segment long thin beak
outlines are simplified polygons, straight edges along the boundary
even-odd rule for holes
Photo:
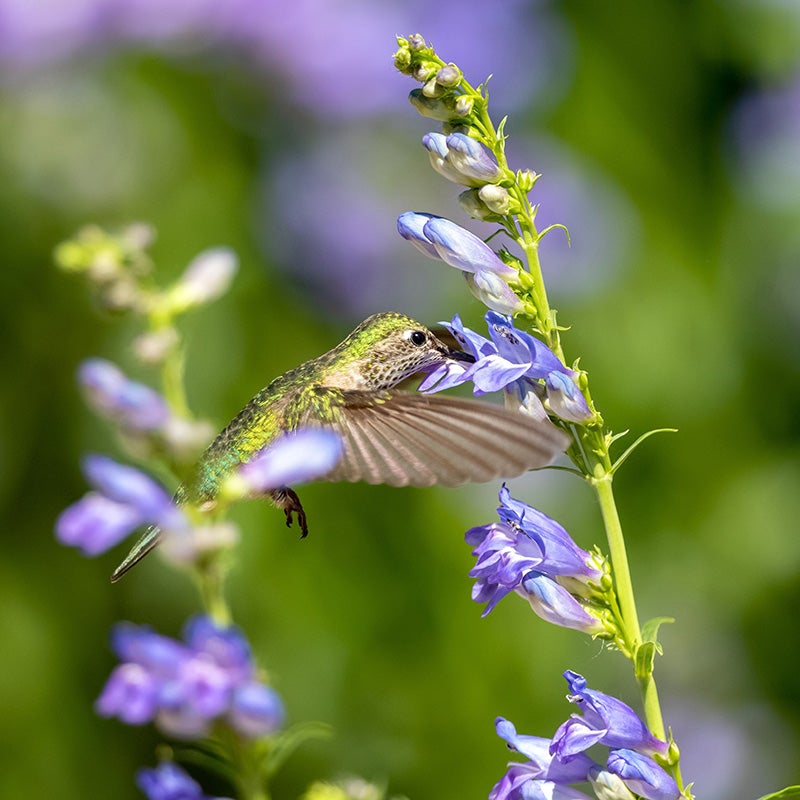
[[[464,351],[452,348],[447,348],[447,357],[457,361],[472,363],[476,361],[475,357]]]

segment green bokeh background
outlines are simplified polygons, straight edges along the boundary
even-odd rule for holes
[[[728,134],[731,111],[744,93],[787,81],[798,68],[800,21],[777,4],[639,3],[553,3],[572,44],[562,94],[546,107],[516,114],[508,130],[545,132],[608,178],[636,211],[637,238],[612,278],[595,280],[591,291],[554,294],[568,350],[590,372],[594,396],[613,430],[676,426],[680,433],[651,439],[622,471],[616,484],[642,616],[675,615],[677,623],[662,630],[666,655],[656,666],[665,715],[685,753],[685,774],[701,798],[753,797],[798,779],[800,604],[798,409],[800,374],[800,195],[776,208],[744,193]],[[51,267],[52,247],[87,221],[109,226],[147,219],[160,233],[153,253],[165,276],[174,277],[201,248],[224,243],[240,254],[241,272],[229,296],[186,320],[189,392],[196,411],[222,425],[271,377],[335,344],[356,323],[308,302],[288,260],[279,263],[258,246],[254,202],[263,162],[273,163],[316,123],[269,100],[243,77],[194,57],[128,51],[46,69],[26,87],[7,85],[0,94],[0,210],[2,334],[0,397],[0,492],[5,547],[0,567],[1,717],[0,796],[20,798],[138,797],[133,772],[153,763],[158,734],[96,717],[91,706],[114,662],[106,641],[112,623],[126,618],[174,635],[199,603],[189,582],[155,559],[115,587],[106,578],[125,548],[92,561],[54,543],[55,515],[85,491],[78,458],[87,449],[118,453],[108,431],[84,409],[73,376],[86,355],[110,357],[143,379],[126,348],[135,326],[97,314],[83,284]],[[246,531],[229,587],[233,610],[285,700],[291,722],[321,720],[333,726],[333,737],[303,745],[274,782],[275,798],[298,797],[311,780],[359,773],[409,797],[485,797],[508,757],[492,729],[495,715],[509,716],[523,732],[549,736],[570,711],[561,672],[569,667],[586,675],[593,686],[638,704],[633,678],[622,659],[579,635],[541,623],[518,598],[508,598],[485,620],[469,598],[471,560],[462,531],[493,519],[496,487],[421,490],[319,484],[301,492],[313,529],[303,543],[266,504],[245,504],[233,514]],[[599,516],[588,487],[555,472],[514,481],[515,492],[561,521],[584,547],[602,539]],[[458,310],[476,327],[482,313],[453,272],[409,253],[420,304],[403,310],[435,322]],[[407,196],[411,205],[463,219],[435,173],[423,170]],[[420,123],[411,108],[391,123],[400,146],[415,154]],[[412,85],[397,76],[398,108]],[[425,31],[424,19],[408,19],[408,30]]]

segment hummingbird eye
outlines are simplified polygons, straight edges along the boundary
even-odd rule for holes
[[[427,341],[427,335],[422,331],[418,330],[414,330],[409,333],[407,338],[416,346],[419,347],[423,346]]]

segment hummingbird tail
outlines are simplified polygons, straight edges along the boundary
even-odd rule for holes
[[[136,543],[122,562],[114,571],[111,577],[111,582],[116,583],[130,570],[135,566],[152,550],[158,545],[162,537],[161,529],[155,526],[150,526]]]

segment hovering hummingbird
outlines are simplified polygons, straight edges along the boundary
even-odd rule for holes
[[[334,349],[281,375],[266,386],[224,428],[200,458],[191,481],[177,490],[176,503],[192,502],[211,510],[223,480],[282,434],[307,426],[330,428],[343,437],[343,457],[324,480],[423,487],[439,484],[449,486],[517,476],[529,469],[545,466],[568,445],[567,437],[546,420],[537,421],[528,416],[474,400],[399,391],[395,387],[413,375],[427,371],[447,361],[473,361],[472,356],[448,346],[423,325],[402,314],[390,312],[371,315]],[[115,583],[157,545],[163,533],[155,526],[147,530],[110,578]],[[270,499],[285,512],[288,526],[296,513],[303,537],[307,535],[306,515],[295,492],[287,486],[269,492]]]

